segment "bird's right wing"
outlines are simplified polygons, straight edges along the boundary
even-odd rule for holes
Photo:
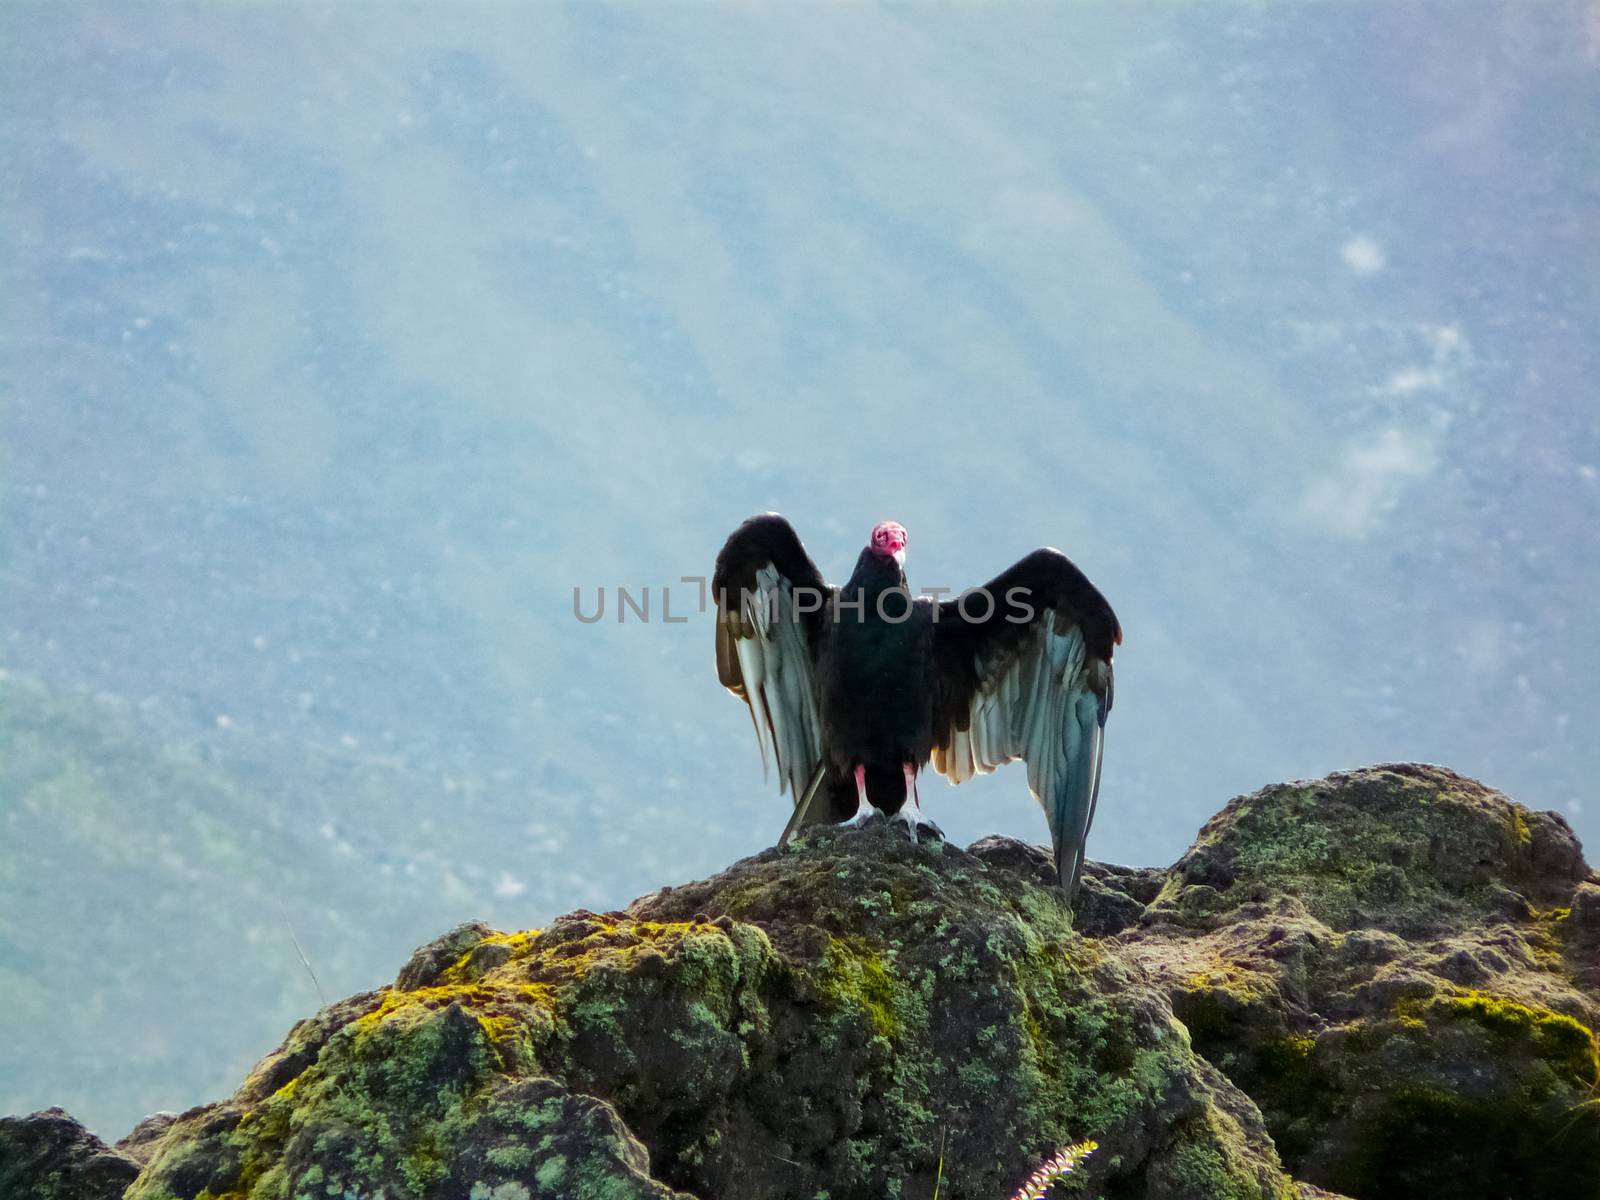
[[[716,605],[716,659],[719,681],[749,705],[764,765],[776,764],[780,793],[788,791],[798,806],[809,784],[817,780],[821,759],[821,727],[815,680],[817,651],[822,639],[824,615],[832,601],[833,590],[823,580],[792,527],[782,516],[771,513],[749,518],[732,533],[718,556],[712,587]]]
[[[1111,607],[1077,567],[1059,551],[1043,548],[1028,555],[977,591],[976,601],[950,600],[940,603],[934,641],[937,678],[932,766],[956,785],[1016,758],[1026,762],[1030,790],[1043,808],[1049,824],[1060,885],[1070,904],[1082,872],[1085,844],[1098,794],[1105,722],[1113,700],[1112,652],[1122,633]]]

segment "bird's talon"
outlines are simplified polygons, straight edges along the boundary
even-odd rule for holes
[[[897,818],[904,826],[908,836],[913,843],[919,843],[931,837],[933,840],[944,841],[945,837],[941,829],[919,811],[906,808],[897,814]]]

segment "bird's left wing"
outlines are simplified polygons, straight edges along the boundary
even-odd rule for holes
[[[817,774],[821,757],[820,719],[815,684],[816,655],[832,593],[788,522],[776,513],[749,518],[730,535],[717,559],[712,589],[716,604],[716,661],[720,682],[749,705],[764,765],[776,764],[780,793],[788,791],[797,806]]]
[[[1120,625],[1105,598],[1066,556],[1050,548],[1031,553],[982,588],[939,604],[934,635],[936,686],[933,767],[956,784],[1020,757],[1027,765],[1029,788],[1044,810],[1051,830],[1059,882],[1070,903],[1082,870],[1085,844],[1098,793],[1105,723],[1113,700],[1112,650],[1121,640]]]

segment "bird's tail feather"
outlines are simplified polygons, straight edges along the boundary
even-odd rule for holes
[[[808,823],[809,814],[819,796],[823,791],[823,784],[827,773],[825,762],[819,761],[803,794],[798,800],[791,816],[777,843],[779,847],[784,846],[796,830]]]

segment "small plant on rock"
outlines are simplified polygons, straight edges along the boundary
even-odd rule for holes
[[[1022,1185],[1010,1200],[1042,1200],[1054,1184],[1066,1176],[1099,1145],[1093,1141],[1083,1141],[1064,1148],[1043,1163]]]

